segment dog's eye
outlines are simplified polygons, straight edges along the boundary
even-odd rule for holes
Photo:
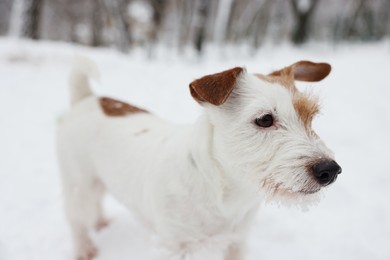
[[[266,114],[261,117],[255,119],[255,123],[259,126],[265,128],[271,127],[273,124],[273,116],[270,114]]]

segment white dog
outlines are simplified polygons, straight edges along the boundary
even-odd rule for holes
[[[165,121],[137,107],[109,98],[100,98],[93,95],[88,84],[88,77],[96,74],[93,64],[84,60],[76,66],[71,75],[71,111],[64,115],[58,128],[58,152],[64,187],[66,212],[73,234],[77,259],[93,259],[97,251],[87,233],[91,227],[99,228],[108,223],[102,214],[101,202],[103,194],[106,189],[134,213],[160,240],[161,244],[173,259],[242,259],[245,240],[251,221],[255,216],[260,200],[267,198],[299,202],[317,197],[321,188],[333,182],[341,171],[332,154],[311,128],[312,118],[319,110],[317,100],[308,94],[298,91],[293,80],[308,81],[320,81],[328,75],[331,69],[329,64],[301,61],[268,75],[250,74],[244,69],[239,67],[198,79],[190,84],[190,94],[204,109],[204,113],[195,124],[188,126],[179,126]]]

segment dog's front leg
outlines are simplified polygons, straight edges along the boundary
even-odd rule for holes
[[[225,260],[242,260],[243,258],[243,251],[244,246],[242,242],[236,242],[234,243],[233,243],[228,247],[226,251],[226,255]]]
[[[206,260],[204,259],[213,260],[225,260],[226,258],[226,248],[227,247],[223,248],[216,246],[213,249],[212,247],[208,245],[209,246],[199,246],[193,247],[186,249],[182,249],[178,251],[180,252],[173,252],[171,251],[161,259],[166,260]]]
[[[181,259],[184,260],[203,260],[207,259],[214,260],[225,260],[225,256],[224,252],[225,250],[218,248],[213,248],[215,249],[209,248],[202,248],[195,252],[193,252],[186,254],[184,258]]]

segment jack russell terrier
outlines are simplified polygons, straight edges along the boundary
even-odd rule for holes
[[[261,201],[268,199],[300,205],[318,199],[320,190],[335,181],[342,168],[334,161],[334,156],[311,127],[312,120],[319,110],[318,100],[310,94],[297,90],[294,81],[314,82],[323,80],[331,71],[330,64],[301,61],[267,75],[248,73],[245,68],[238,67],[197,79],[189,85],[190,94],[204,109],[204,113],[193,125],[181,126],[167,122],[141,108],[107,97],[96,97],[90,90],[89,77],[97,77],[97,69],[91,61],[79,58],[71,74],[70,86],[71,94],[71,110],[63,116],[58,128],[58,154],[62,176],[66,213],[72,231],[77,259],[86,260],[94,258],[98,252],[88,234],[91,228],[99,229],[108,223],[102,211],[102,198],[106,190],[132,211],[137,218],[158,237],[161,245],[169,255],[169,259],[235,260],[242,259],[246,237]]]

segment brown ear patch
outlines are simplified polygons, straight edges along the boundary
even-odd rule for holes
[[[316,63],[308,61],[301,61],[292,65],[292,68],[295,80],[313,82],[321,81],[322,80],[329,75],[329,74],[331,70],[331,66],[327,63]]]
[[[327,77],[331,71],[331,66],[327,63],[316,63],[309,61],[299,61],[289,66],[277,71],[270,73],[269,76],[274,77],[300,81],[315,82],[320,81]]]
[[[237,67],[232,69],[224,71],[220,73],[205,76],[192,82],[190,85],[190,92],[193,98],[199,103],[207,102],[214,105],[220,105],[224,103],[227,99],[233,90],[236,84],[237,79],[240,74],[244,69],[240,67]]]
[[[131,105],[121,101],[106,97],[100,97],[99,100],[100,105],[105,115],[117,117],[118,116],[125,116],[131,114],[143,112],[143,113],[147,113],[147,111]]]

